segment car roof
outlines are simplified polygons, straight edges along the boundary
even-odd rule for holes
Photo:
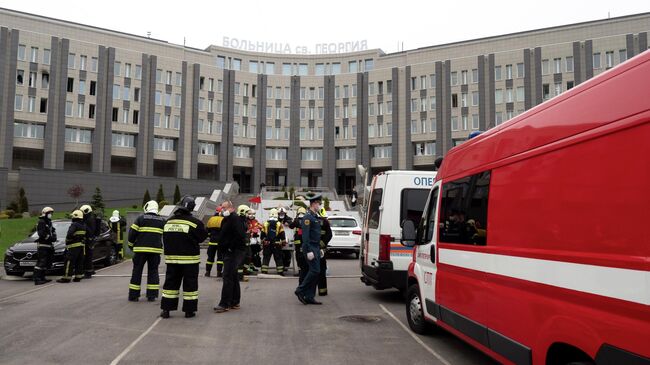
[[[328,219],[339,218],[348,219],[352,219],[356,220],[356,218],[352,216],[340,215],[330,215],[329,214]]]

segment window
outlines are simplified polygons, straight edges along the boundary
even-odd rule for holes
[[[85,94],[85,89],[86,81],[84,80],[79,80],[79,83],[78,94]]]
[[[73,117],[73,102],[71,101],[66,101],[65,114],[66,117]]]
[[[131,73],[132,65],[129,63],[125,63],[124,73],[124,77],[129,78],[131,77]]]
[[[74,78],[67,78],[67,92],[71,93],[73,92],[74,84]]]
[[[498,81],[502,79],[501,66],[495,66],[495,81]]]
[[[593,69],[600,69],[601,67],[601,54],[599,53],[594,53],[593,56]]]
[[[441,212],[442,222],[439,238],[439,242],[464,244],[483,245],[487,244],[487,222],[489,185],[491,174],[489,170],[481,173],[444,184],[442,190]]]
[[[65,132],[65,142],[91,144],[91,131],[86,129],[72,128],[66,127]]]
[[[134,124],[138,124],[139,122],[139,111],[137,110],[133,110],[133,119],[132,123]]]
[[[116,107],[112,108],[112,122],[117,122],[118,120],[119,108],[114,108]]]
[[[509,87],[509,88],[506,89],[506,102],[509,103],[514,102],[513,95],[513,89]]]
[[[386,104],[386,114],[391,115],[392,113],[392,101],[387,101]],[[353,108],[353,110],[356,110],[356,108]],[[355,115],[356,117],[356,114]]]
[[[547,75],[550,74],[550,63],[548,59],[544,59],[543,61],[542,59],[542,73],[543,75]]]
[[[478,69],[472,69],[472,83],[478,83],[479,81],[479,76]]]
[[[303,63],[300,63],[298,66],[298,75],[301,76],[307,76],[308,74],[308,65]]]
[[[315,75],[320,76],[325,74],[325,65],[322,63],[316,63],[315,68]]]
[[[468,105],[468,97],[467,93],[461,93],[461,106],[463,107],[467,107]]]
[[[249,61],[249,69],[248,69],[250,73],[259,73],[258,62],[259,61]]]
[[[431,193],[427,209],[427,219],[422,222],[422,232],[426,232],[426,236],[423,238],[423,242],[431,242],[434,236],[434,233],[439,225],[436,222],[438,217],[437,214],[437,204],[438,202],[439,190],[437,186]]]
[[[156,72],[156,83],[162,83],[162,74],[163,70],[159,69],[157,69]]]
[[[39,112],[42,113],[47,113],[48,99],[46,98],[41,98],[40,101],[40,105]]]
[[[38,50],[40,50],[36,47],[31,47],[30,58],[30,62],[37,63],[38,61]]]
[[[418,110],[417,99],[411,99],[411,112],[417,112]]]
[[[287,149],[285,148],[267,148],[266,151],[266,156],[267,160],[280,160],[278,161],[286,160],[287,156]]]
[[[322,161],[322,149],[304,148],[301,150],[302,160],[305,161]]]
[[[86,70],[87,60],[87,56],[83,55],[80,55],[80,70]]]
[[[519,102],[523,102],[525,99],[525,91],[524,87],[517,87],[516,92],[516,101]]]
[[[473,91],[472,94],[472,106],[478,106],[479,104],[479,92],[477,91]]]
[[[17,55],[17,59],[21,61],[25,61],[26,57],[26,46],[24,45],[18,45]]]
[[[378,229],[379,225],[381,213],[380,207],[382,202],[383,193],[383,189],[378,188],[372,190],[372,194],[371,194],[369,207],[368,214],[368,228],[373,229]]]
[[[458,95],[454,93],[452,96],[451,101],[452,107],[457,108],[458,106]]]
[[[237,70],[237,71],[241,70],[241,60],[239,59],[233,58],[231,64],[231,69],[233,70]]]
[[[561,63],[561,58],[554,58],[554,64],[553,62],[554,68],[554,73],[561,73],[561,67],[562,61]]]
[[[626,49],[621,49],[623,50],[619,50],[619,62],[622,63],[626,61],[627,59],[627,53]]]
[[[473,114],[472,117],[472,129],[476,129],[475,130],[479,129],[479,121],[480,123],[479,115],[477,114]]]
[[[291,64],[289,63],[283,63],[282,66],[282,74],[286,76],[292,75],[291,69],[292,69]]]
[[[68,68],[73,69],[76,67],[75,58],[75,54],[71,53],[69,53],[68,58]]]
[[[44,72],[42,73],[41,82],[41,88],[46,89],[50,88],[49,87],[49,73]]]
[[[458,131],[460,128],[458,121],[458,117],[456,116],[452,116],[451,119],[451,127],[452,131]]]
[[[430,189],[403,189],[401,193],[400,214],[400,222],[407,220],[419,223],[429,195]]]
[[[116,84],[114,84],[113,87],[113,95],[112,95],[114,100],[119,100],[120,98],[120,94],[121,86]]]
[[[95,106],[94,104],[90,104],[89,107],[89,119],[94,119],[95,117]]]
[[[365,70],[368,71],[372,71],[374,68],[374,60],[372,59],[367,59],[363,62],[365,62]]]
[[[566,90],[569,90],[573,88],[574,86],[574,82],[572,81],[567,81],[566,86]]]
[[[574,66],[573,57],[571,56],[565,58],[565,71],[568,72],[573,72],[574,68]]]
[[[14,110],[18,111],[22,111],[23,109],[23,95],[17,94],[15,96],[15,105]]]
[[[427,82],[427,77],[425,76],[420,76],[420,89],[424,90],[425,88],[426,90]]]
[[[51,50],[49,49],[44,49],[43,52],[43,62],[45,65],[49,65],[51,61]]]
[[[116,133],[112,133],[112,146],[119,147],[131,147],[131,148],[135,147],[135,135],[130,134]]]
[[[140,80],[142,76],[142,66],[140,65],[136,65],[135,68],[135,79]]]
[[[451,85],[453,86],[458,85],[458,74],[455,70],[454,72],[451,72]]]
[[[502,89],[498,89],[496,90],[495,91],[495,104],[499,104],[503,103],[503,94]]]
[[[435,88],[436,86],[436,75],[434,74],[430,74],[429,77],[429,84],[430,88]]]
[[[28,83],[29,87],[35,88],[36,86],[37,77],[37,73],[35,72],[30,72],[29,74],[29,78]]]
[[[18,85],[24,85],[24,70],[17,70],[16,83]]]
[[[170,107],[172,106],[172,94],[170,93],[165,93],[165,106]]]
[[[250,158],[250,147],[246,146],[244,146],[234,145],[233,151],[234,153],[234,157],[239,158]]]
[[[417,120],[411,120],[411,124],[410,122],[411,128],[411,134],[417,134],[418,132],[418,124]]]
[[[543,100],[548,100],[550,97],[550,91],[549,84],[543,84]]]
[[[357,73],[358,71],[358,65],[357,61],[349,61],[348,64],[348,72],[351,73]]]
[[[171,152],[175,151],[175,139],[167,138],[160,138],[156,137],[155,139],[154,137],[154,150],[163,151],[171,151]]]
[[[506,64],[506,78],[507,80],[511,80],[513,77],[513,73],[512,64],[508,64],[507,66]]]
[[[353,148],[338,148],[337,151],[337,159],[340,160],[355,160],[356,158],[356,148],[352,147]]]
[[[495,125],[500,125],[503,121],[503,113],[501,112],[496,112],[495,115]]]
[[[338,85],[334,87],[335,95],[335,99],[339,99],[340,97],[340,89]],[[373,93],[374,91],[374,84],[373,86]]]
[[[114,64],[114,75],[116,76],[120,76],[121,74],[121,62],[115,61]]]
[[[28,98],[28,112],[35,112],[35,108],[36,98],[32,96],[31,96],[29,97]]]
[[[14,137],[24,138],[43,139],[45,126],[41,124],[14,122]]]
[[[462,129],[464,130],[468,130],[468,117],[467,115],[463,115],[461,118],[462,122]]]
[[[614,52],[612,51],[607,51],[606,54],[606,66],[608,69],[612,67],[613,67],[614,61]]]
[[[430,110],[433,111],[436,109],[436,98],[435,96],[431,96],[430,99],[429,104],[430,102]]]
[[[517,78],[524,78],[525,76],[525,72],[524,63],[517,63]]]
[[[217,56],[216,61],[216,66],[221,69],[224,69],[225,67],[225,57],[223,56]]]
[[[435,142],[423,142],[419,143],[415,143],[414,146],[414,155],[417,156],[431,156],[435,155]]]
[[[561,82],[557,82],[554,84],[555,96],[562,94],[562,84]]]
[[[98,58],[96,57],[92,57],[91,60],[91,71],[96,73],[98,70]]]

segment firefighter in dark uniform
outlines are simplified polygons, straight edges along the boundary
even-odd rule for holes
[[[302,249],[303,255],[308,266],[308,271],[302,277],[301,283],[294,292],[302,304],[322,304],[314,299],[319,279],[320,271],[320,258],[321,224],[318,214],[322,200],[320,194],[310,198],[310,208],[303,219],[302,224]]]
[[[133,260],[133,267],[131,280],[129,286],[128,301],[138,301],[140,296],[142,273],[146,262],[148,271],[146,296],[149,302],[155,301],[158,296],[160,286],[158,268],[160,264],[160,256],[163,252],[162,238],[165,219],[157,214],[159,207],[157,202],[152,200],[146,203],[144,207],[144,214],[138,217],[131,226],[129,231],[128,242],[129,247],[134,253]]]
[[[319,212],[320,217],[321,221],[321,235],[320,246],[321,250],[320,269],[320,273],[318,285],[318,292],[319,296],[325,296],[328,294],[327,287],[327,259],[326,261],[327,246],[332,238],[332,232],[331,227],[327,218],[327,213],[325,208],[321,208]]]
[[[169,319],[170,311],[178,309],[181,283],[183,286],[183,305],[182,309],[186,318],[194,317],[197,310],[198,298],[198,279],[200,259],[200,245],[207,237],[207,232],[202,222],[191,214],[195,206],[195,199],[190,196],[185,196],[180,200],[179,207],[165,223],[163,236],[165,260],[167,265],[165,281],[163,287],[161,305],[162,311],[160,317]]]
[[[304,207],[300,207],[297,212],[297,215],[289,227],[294,230],[294,238],[293,242],[294,246],[296,263],[297,263],[299,270],[299,282],[301,283],[304,276],[300,274],[305,273],[308,269],[301,250],[302,244],[302,223],[306,210]]]
[[[284,207],[280,207],[278,211],[278,221],[283,225],[283,229],[289,228],[293,221],[293,219],[287,215],[287,211]],[[287,271],[290,266],[291,266],[292,252],[288,247],[284,247],[286,248],[282,250],[283,261],[283,265]]]
[[[222,207],[218,206],[215,211],[215,215],[208,220],[207,225],[207,229],[209,236],[209,240],[207,252],[207,259],[204,276],[210,277],[212,268],[215,263],[215,255],[216,257],[216,263],[217,277],[222,277],[223,261],[223,250],[220,250],[219,246],[221,227],[223,218],[221,215]]]
[[[284,267],[282,253],[282,247],[285,241],[285,235],[282,223],[278,221],[278,211],[275,209],[271,209],[268,221],[264,223],[261,232],[261,237],[263,244],[263,259],[261,272],[265,274],[269,272],[269,265],[272,255],[275,262],[276,270],[279,275],[284,275]]]
[[[98,220],[90,205],[82,205],[80,209],[83,214],[83,218],[86,229],[86,235],[84,256],[84,265],[85,273],[84,278],[90,279],[95,274],[93,258],[95,239],[98,234],[100,227]]]
[[[114,210],[111,217],[109,219],[111,231],[115,233],[116,237],[116,240],[118,248],[118,254],[120,259],[124,259],[124,238],[126,230],[126,220],[120,216],[118,210]]]
[[[52,215],[54,211],[52,207],[46,207],[42,209],[42,213],[38,220],[37,231],[38,236],[37,243],[37,262],[34,268],[34,273],[33,277],[35,285],[41,285],[51,281],[51,280],[45,278],[46,269],[48,270],[52,262],[54,252],[53,243],[57,241],[57,238],[55,230],[52,224]]]
[[[72,278],[74,282],[79,282],[84,276],[83,270],[84,268],[84,251],[87,234],[85,225],[83,221],[84,217],[81,210],[76,210],[71,214],[72,222],[69,228],[66,237],[66,248],[64,268],[64,275],[56,282],[63,283],[69,283]]]

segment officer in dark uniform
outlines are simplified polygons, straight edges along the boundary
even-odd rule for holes
[[[42,209],[42,213],[38,220],[37,231],[38,236],[37,243],[37,262],[34,268],[34,273],[33,277],[35,285],[41,285],[51,281],[51,280],[45,278],[45,272],[51,265],[54,252],[53,246],[52,244],[57,241],[56,233],[51,220],[54,210],[50,207],[46,207]]]
[[[190,196],[185,196],[180,200],[179,207],[165,223],[163,236],[165,260],[167,265],[165,281],[163,287],[161,305],[161,318],[170,318],[170,311],[178,309],[181,283],[183,285],[183,305],[182,309],[186,318],[194,317],[197,310],[198,298],[198,279],[200,259],[200,245],[207,237],[207,232],[202,222],[191,214],[195,206],[195,199]]]
[[[158,203],[153,200],[146,203],[144,207],[145,213],[137,218],[131,226],[129,231],[128,244],[130,248],[134,253],[133,260],[133,267],[131,280],[129,286],[128,301],[138,301],[140,295],[142,274],[145,263],[147,264],[148,270],[146,294],[148,301],[152,302],[158,297],[159,289],[159,275],[158,268],[160,264],[160,256],[163,252],[162,240],[163,230],[165,223],[165,218],[158,215]]]
[[[332,232],[325,208],[321,208],[319,212],[320,217],[321,221],[321,235],[320,246],[321,250],[320,269],[320,273],[318,285],[318,292],[319,296],[325,296],[328,294],[327,283],[327,258],[326,260],[327,247],[332,238]]]
[[[320,271],[320,255],[321,225],[318,214],[321,207],[322,200],[320,194],[310,198],[310,208],[303,219],[302,228],[302,248],[303,254],[308,266],[308,270],[304,275],[300,284],[294,292],[302,304],[322,304],[314,299],[319,279]]]
[[[64,275],[56,282],[63,283],[69,283],[74,274],[73,282],[80,282],[84,276],[83,270],[84,268],[84,251],[87,234],[85,225],[83,221],[84,215],[80,210],[76,210],[71,214],[72,222],[69,228],[66,237],[66,256],[64,266]]]
[[[82,205],[80,209],[83,214],[83,218],[86,229],[86,235],[84,255],[84,265],[85,273],[84,278],[90,279],[95,274],[93,258],[95,239],[100,228],[98,220],[90,205]]]
[[[306,213],[306,209],[304,207],[300,207],[297,212],[297,217],[293,221],[289,227],[294,230],[294,238],[293,242],[294,246],[296,263],[297,263],[299,270],[299,283],[302,283],[302,279],[304,279],[304,274],[308,269],[301,249],[302,245],[302,222]]]

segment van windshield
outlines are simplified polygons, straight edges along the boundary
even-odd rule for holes
[[[401,194],[400,215],[400,225],[405,220],[412,220],[416,226],[419,224],[430,190],[428,189],[403,189]]]

